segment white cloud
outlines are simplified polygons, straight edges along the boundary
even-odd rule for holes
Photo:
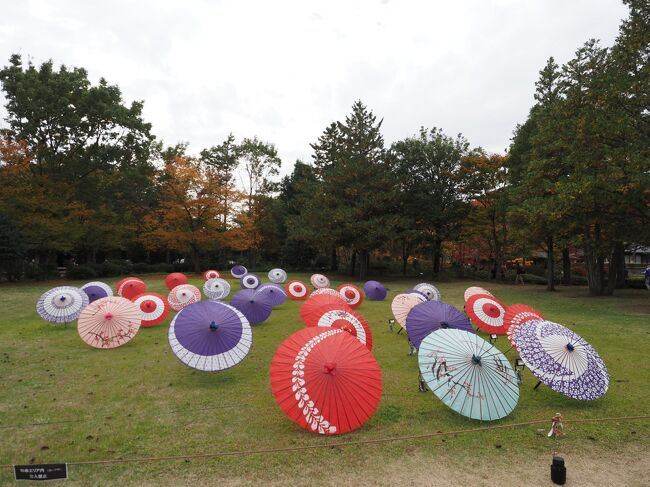
[[[472,143],[496,152],[506,148],[515,124],[524,120],[531,104],[536,75],[551,54],[564,63],[587,38],[601,38],[606,45],[612,43],[626,8],[616,0],[484,1],[443,2],[417,1],[243,2],[239,1],[53,2],[32,0],[5,4],[0,31],[0,59],[5,60],[15,51],[32,57],[35,64],[52,57],[54,63],[87,67],[93,81],[102,76],[120,86],[127,100],[145,99],[145,118],[154,124],[154,132],[166,142],[189,141],[194,151],[220,142],[230,131],[239,137],[255,135],[276,144],[284,162],[283,173],[289,172],[296,158],[311,159],[310,145],[331,121],[344,118],[355,99],[362,99],[384,122],[384,133],[387,143],[415,133],[420,125],[440,127],[451,135],[462,131]]]

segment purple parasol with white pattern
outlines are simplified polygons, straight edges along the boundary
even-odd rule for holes
[[[242,289],[255,289],[259,287],[261,283],[261,281],[257,275],[252,273],[248,273],[240,278],[240,285]]]
[[[37,303],[36,308],[39,315],[46,321],[56,323],[68,323],[77,319],[82,311],[89,303],[89,298],[87,294],[79,288],[68,286],[59,286],[51,289],[42,294]]]
[[[562,325],[544,320],[532,320],[518,326],[514,332],[513,342],[526,366],[540,381],[556,391],[573,398],[581,400],[594,400],[604,395],[608,388],[609,378],[607,369],[603,361],[595,350],[586,340]]]
[[[179,360],[190,367],[204,371],[218,371],[232,367],[242,361],[248,353],[252,344],[252,333],[249,323],[242,313],[230,305],[216,301],[202,301],[190,305],[184,308],[175,316],[170,325],[168,339],[173,352]]]
[[[113,293],[112,288],[105,283],[97,281],[93,281],[86,284],[80,288],[88,295],[90,303],[102,298],[107,297],[112,297]]]

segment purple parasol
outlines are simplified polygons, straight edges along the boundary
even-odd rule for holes
[[[112,297],[113,293],[112,288],[106,284],[102,282],[97,281],[93,281],[86,284],[80,288],[87,294],[89,299],[89,303],[105,297]]]
[[[257,294],[255,289],[244,289],[234,294],[231,299],[231,305],[238,309],[247,319],[251,325],[257,324],[263,322],[270,316],[273,306],[269,296],[262,294]]]
[[[252,344],[252,333],[249,323],[242,313],[233,307],[224,303],[215,301],[202,301],[190,305],[184,308],[175,316],[170,325],[168,339],[173,352],[183,363],[193,368],[204,371],[217,371],[229,368],[239,363],[248,353]]]
[[[410,340],[414,347],[419,348],[420,344],[424,338],[432,332],[439,329],[444,328],[458,329],[473,333],[475,333],[466,315],[451,305],[438,301],[427,301],[413,307],[408,314],[406,320],[406,329]]]
[[[604,395],[608,388],[609,376],[605,364],[593,347],[581,337],[562,325],[544,320],[532,320],[517,326],[514,332],[513,343],[519,352],[524,363],[537,378],[552,389],[565,395],[580,400],[594,400]]]
[[[281,305],[286,301],[287,295],[283,287],[278,284],[272,283],[266,283],[259,286],[256,290],[257,294],[261,294],[269,297],[269,298],[273,307]]]
[[[242,289],[255,289],[259,287],[261,283],[261,281],[257,275],[250,273],[245,274],[247,275],[242,276],[240,280],[240,284]]]
[[[241,265],[236,265],[232,267],[231,271],[231,275],[235,278],[239,279],[249,272],[245,269],[247,268]]]
[[[377,301],[381,301],[385,299],[387,294],[386,288],[378,281],[370,280],[365,283],[363,287],[366,297],[370,300]]]

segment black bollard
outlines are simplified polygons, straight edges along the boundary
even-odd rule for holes
[[[560,485],[564,485],[566,482],[566,469],[563,457],[557,456],[553,456],[553,459],[551,467],[551,479],[555,484]]]

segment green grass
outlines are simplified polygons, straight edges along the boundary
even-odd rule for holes
[[[383,398],[375,415],[357,431],[333,439],[307,433],[285,417],[275,402],[269,385],[269,364],[276,348],[286,336],[303,327],[299,315],[300,302],[290,301],[275,309],[269,321],[254,327],[254,345],[249,355],[238,367],[219,373],[196,372],[176,360],[167,343],[167,323],[150,328],[142,328],[131,342],[115,350],[95,350],[81,342],[74,326],[52,325],[41,320],[34,310],[39,294],[57,283],[0,286],[0,464],[57,462],[277,448],[351,441],[472,428],[489,424],[506,424],[548,418],[549,424],[422,440],[324,449],[297,453],[225,457],[220,459],[71,467],[71,481],[86,485],[199,482],[206,478],[234,483],[293,479],[305,474],[315,483],[327,479],[334,472],[365,469],[380,472],[383,464],[421,454],[433,461],[447,455],[466,461],[489,463],[509,456],[515,461],[531,455],[549,454],[557,445],[545,436],[553,414],[559,411],[568,419],[650,414],[650,361],[647,356],[650,330],[650,294],[641,290],[624,290],[609,298],[587,298],[585,288],[562,288],[556,293],[546,293],[542,287],[482,283],[507,304],[526,303],[538,308],[548,319],[563,323],[587,339],[600,353],[611,374],[610,390],[603,398],[589,403],[569,399],[542,386],[534,391],[535,378],[526,370],[519,405],[509,417],[495,423],[481,423],[463,417],[448,409],[430,393],[418,393],[417,357],[409,357],[405,334],[390,333],[387,323],[392,296],[415,285],[415,280],[385,281],[390,293],[384,302],[365,301],[358,311],[365,317],[373,330],[374,352],[383,372]],[[614,451],[646,447],[650,438],[650,421],[566,425],[566,435],[558,444],[563,452],[576,452],[589,448]],[[475,283],[466,280],[438,283],[444,300],[462,309],[464,288]],[[165,292],[162,276],[145,278],[150,290]],[[0,469],[0,484],[12,481],[12,471]],[[510,347],[503,336],[496,345],[504,351]],[[192,278],[191,283],[201,286],[201,278]],[[308,275],[289,276],[307,281]],[[333,287],[345,281],[338,277]]]

